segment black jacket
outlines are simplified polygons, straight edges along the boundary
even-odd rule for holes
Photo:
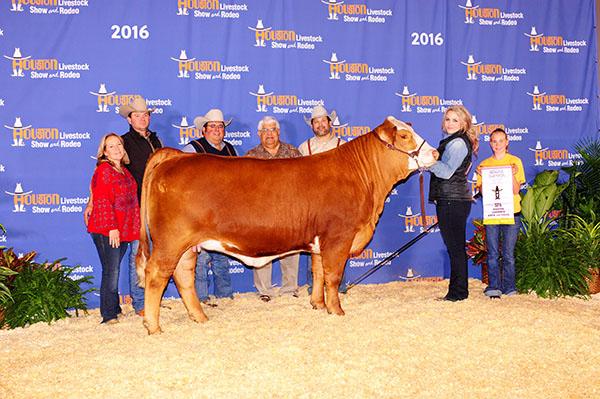
[[[126,166],[133,176],[137,184],[138,201],[141,201],[142,180],[147,161],[152,153],[157,149],[162,148],[162,144],[157,136],[155,132],[149,131],[148,139],[143,137],[130,126],[130,130],[121,136],[124,141],[124,147],[129,157],[130,163]]]

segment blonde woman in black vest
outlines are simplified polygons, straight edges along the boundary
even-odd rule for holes
[[[467,177],[472,161],[472,156],[477,153],[479,143],[477,135],[472,126],[472,116],[464,106],[452,106],[447,109],[442,120],[442,126],[445,136],[440,142],[437,151],[439,156],[437,162],[429,168],[431,175],[429,201],[436,203],[436,210],[440,231],[449,256],[451,273],[448,293],[443,297],[438,299],[455,302],[468,298],[468,279],[467,256],[465,247],[466,235],[466,221],[471,209],[472,197]]]

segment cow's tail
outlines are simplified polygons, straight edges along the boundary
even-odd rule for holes
[[[141,221],[139,246],[136,258],[136,270],[140,287],[145,287],[145,271],[147,262],[150,257],[152,249],[152,241],[150,233],[150,228],[151,222],[148,210],[150,190],[155,170],[158,165],[167,159],[181,153],[180,151],[168,148],[158,150],[153,154],[147,162],[142,185],[142,189],[140,209],[140,215]]]

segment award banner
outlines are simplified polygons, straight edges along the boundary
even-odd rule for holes
[[[483,220],[483,224],[514,224],[514,206],[513,183],[513,175],[511,166],[502,166],[500,167],[485,167],[481,168],[482,182]]]

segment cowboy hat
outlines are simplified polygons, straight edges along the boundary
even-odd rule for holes
[[[312,126],[312,120],[319,117],[326,116],[328,117],[330,121],[335,121],[337,117],[337,113],[334,109],[329,115],[326,109],[321,105],[316,105],[312,110],[311,116],[310,118],[304,117],[306,123],[310,126]]]
[[[225,127],[231,123],[232,119],[229,119],[227,122],[224,118],[222,111],[219,109],[211,109],[203,116],[199,116],[194,119],[194,124],[198,129],[202,129],[206,123],[211,122],[223,122]]]
[[[145,112],[152,113],[156,109],[148,109],[146,102],[144,98],[140,96],[136,96],[134,99],[127,104],[122,105],[119,110],[119,114],[124,118],[128,118],[132,112]]]

